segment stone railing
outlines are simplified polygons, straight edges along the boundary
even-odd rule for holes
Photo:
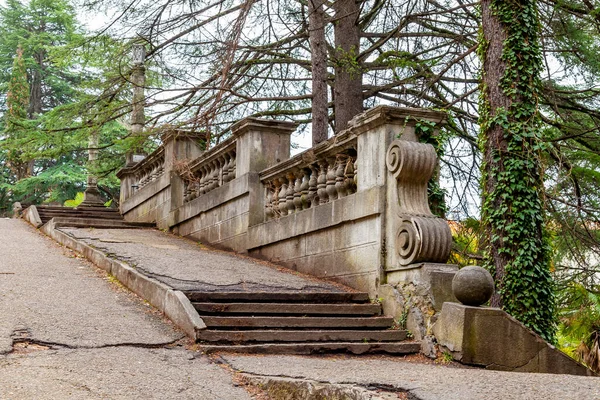
[[[170,211],[171,183],[171,172],[173,168],[184,160],[195,159],[201,154],[203,146],[202,142],[205,138],[205,134],[173,129],[166,132],[161,136],[162,144],[158,149],[141,161],[132,166],[123,168],[116,174],[121,179],[120,210],[127,220],[138,222],[156,222],[162,226]]]
[[[152,182],[156,181],[165,171],[165,153],[164,148],[162,145],[143,160],[133,166],[131,173],[135,176],[132,186],[134,191],[141,189]]]
[[[352,194],[356,192],[357,172],[357,137],[351,131],[347,131],[326,141],[311,149],[260,173],[260,179],[265,189],[266,194],[265,205],[265,220],[278,218],[327,203]]]
[[[191,201],[235,179],[236,175],[236,143],[235,138],[230,138],[206,152],[179,171],[180,175],[184,182],[184,203]]]

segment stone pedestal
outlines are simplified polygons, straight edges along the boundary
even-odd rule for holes
[[[535,372],[580,375],[594,375],[586,367],[578,363],[546,342],[538,335],[531,331],[518,321],[500,309],[496,308],[467,306],[456,303],[445,302],[441,314],[433,329],[436,338],[439,344],[448,349],[456,360],[460,362],[484,367],[488,369],[522,372]]]

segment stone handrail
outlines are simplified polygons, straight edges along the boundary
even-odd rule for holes
[[[133,182],[132,187],[137,190],[141,189],[159,178],[165,171],[165,153],[164,148],[162,145],[143,160],[134,165],[128,172],[135,177]]]
[[[202,154],[202,155],[189,163],[182,166],[179,171],[180,176],[184,182],[184,203],[191,201],[204,194],[236,178],[236,137],[231,137]]]
[[[356,193],[357,173],[356,155],[357,151],[357,136],[348,130],[294,157],[261,172],[260,179],[266,190],[265,211],[265,220],[274,219],[317,206]]]

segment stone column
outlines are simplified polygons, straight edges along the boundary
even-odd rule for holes
[[[358,190],[372,187],[383,186],[385,201],[384,216],[382,220],[381,284],[378,289],[378,296],[382,298],[385,313],[406,322],[406,328],[410,330],[416,339],[423,341],[425,354],[432,352],[430,326],[435,321],[444,301],[453,300],[451,281],[457,266],[446,264],[451,249],[452,237],[447,221],[432,214],[428,204],[427,185],[437,167],[438,161],[433,146],[420,142],[416,128],[419,121],[431,121],[441,126],[445,121],[445,114],[436,111],[379,106],[356,117],[350,128],[359,134],[357,163],[358,169]]]
[[[291,122],[270,120],[254,118],[247,118],[235,124],[231,129],[233,134],[237,139],[236,150],[236,179],[249,173],[249,188],[250,192],[249,207],[249,226],[264,222],[265,190],[260,183],[258,172],[290,158],[290,136],[296,129],[298,125]]]
[[[165,173],[170,175],[171,189],[171,211],[175,210],[183,205],[183,197],[184,183],[176,170],[176,165],[178,162],[193,161],[203,153],[206,146],[206,134],[203,132],[195,132],[173,129],[165,133],[162,137],[163,144],[165,151]]]
[[[145,99],[145,94],[144,90],[145,84],[145,47],[142,45],[133,45],[133,63],[131,75],[131,82],[133,86],[132,112],[131,115],[131,136],[135,138],[141,136],[143,132],[145,123],[144,105]],[[126,154],[126,166],[133,166],[138,160],[134,159],[135,149],[134,149]]]
[[[89,169],[93,169],[98,158],[98,133],[96,132],[91,133],[89,138],[88,161],[88,166],[87,187],[84,193],[84,200],[79,206],[94,207],[104,207],[104,201],[97,186],[97,177]]]
[[[172,171],[175,164],[184,160],[192,161],[201,155],[206,147],[206,134],[203,132],[196,132],[174,129],[172,129],[164,133],[161,138],[165,151],[165,172]]]

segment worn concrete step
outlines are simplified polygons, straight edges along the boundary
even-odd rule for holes
[[[369,303],[369,293],[355,292],[310,292],[306,291],[302,292],[210,292],[188,291],[184,294],[193,302],[225,302],[278,303]]]
[[[292,354],[303,355],[345,352],[355,354],[382,353],[388,354],[401,355],[418,353],[421,347],[419,342],[408,342],[403,342],[364,343],[346,342],[340,342],[330,343],[326,342],[308,343],[287,343],[265,344],[241,345],[199,345],[198,348],[201,352],[207,353],[222,352],[250,353],[257,354]]]
[[[155,224],[150,223],[128,222],[121,220],[107,220],[87,218],[63,218],[59,217],[53,219],[55,227],[67,227],[84,228],[88,227],[110,229],[144,228],[155,227]]]
[[[289,328],[354,329],[378,328],[385,329],[390,328],[394,322],[393,318],[389,317],[369,317],[365,318],[357,317],[338,317],[334,318],[324,317],[241,317],[201,316],[207,327],[224,329],[229,328],[244,328],[248,329],[265,328],[274,328],[285,329]]]
[[[339,342],[378,342],[401,341],[407,339],[407,331],[403,330],[320,330],[313,331],[307,330],[251,330],[235,331],[213,330],[208,329],[197,332],[197,341],[216,342],[247,343],[248,342]]]
[[[123,218],[120,214],[116,213],[87,213],[69,212],[71,213],[63,212],[41,212],[43,213],[38,213],[41,219],[46,218],[50,219],[55,217],[66,218],[86,218],[103,219],[118,220],[122,220]]]
[[[229,303],[197,302],[192,304],[200,314],[232,314],[241,315],[245,314],[260,315],[313,315],[346,316],[353,315],[358,316],[362,315],[367,316],[381,315],[381,306],[378,304],[314,304],[289,303]]]
[[[118,211],[113,209],[103,208],[105,209],[88,209],[68,208],[66,207],[61,209],[50,209],[38,208],[39,213],[53,214],[76,213],[81,213],[98,214],[103,215],[105,214],[110,215],[115,214],[120,215]]]

